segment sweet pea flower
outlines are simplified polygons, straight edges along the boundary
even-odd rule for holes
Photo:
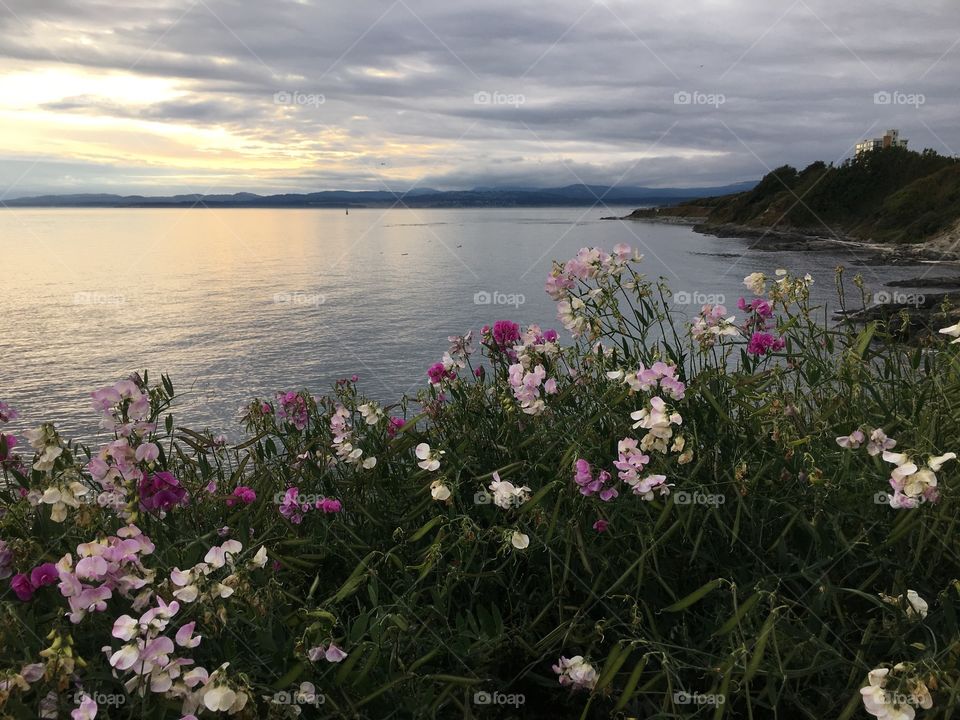
[[[876,429],[871,432],[869,441],[867,447],[867,451],[869,455],[874,456],[891,449],[895,447],[897,443],[896,440],[887,437],[882,429]]]
[[[430,445],[424,442],[417,445],[415,449],[415,454],[419,461],[418,466],[423,469],[431,472],[439,469],[440,465],[440,458],[444,453],[444,451],[432,451]]]
[[[231,507],[238,502],[248,505],[252,503],[256,500],[256,494],[254,490],[247,486],[238,486],[226,500],[226,506]]]
[[[526,486],[517,487],[508,481],[502,481],[497,471],[492,474],[493,480],[490,484],[489,488],[493,496],[493,503],[499,507],[506,509],[521,505],[529,498],[530,488]]]
[[[32,599],[36,589],[32,584],[28,576],[22,572],[14,575],[10,582],[10,586],[13,591],[22,602],[27,602]]]
[[[744,278],[743,283],[754,295],[761,296],[766,294],[766,287],[767,277],[762,273],[758,272],[754,272]]]
[[[785,341],[781,338],[776,338],[770,333],[757,331],[753,333],[748,342],[747,352],[754,355],[761,355],[780,350],[785,346]]]
[[[431,495],[433,499],[442,502],[448,500],[452,494],[449,488],[440,478],[431,483]]]
[[[319,645],[308,650],[308,657],[311,662],[317,662],[322,659],[331,663],[338,663],[345,659],[349,654],[331,642],[328,646]]]
[[[960,322],[954,325],[949,327],[943,328],[938,331],[940,334],[944,334],[954,338],[951,342],[951,344],[955,344],[960,343]]]
[[[511,543],[513,547],[519,550],[525,550],[529,545],[530,541],[529,536],[516,530],[511,536]]]
[[[836,441],[839,446],[846,449],[857,449],[861,446],[865,439],[864,433],[859,429],[847,436],[836,437]]]
[[[601,533],[606,532],[609,526],[609,522],[603,519],[599,519],[595,521],[592,527],[596,532]]]
[[[216,569],[223,567],[231,556],[235,556],[242,551],[242,544],[238,541],[230,539],[221,545],[210,548],[204,558],[204,562],[211,568]]]
[[[138,490],[140,498],[140,503],[143,509],[152,512],[161,512],[169,510],[179,505],[185,505],[188,499],[187,492],[172,473],[165,471],[160,471],[147,476],[140,482]]]
[[[97,703],[86,693],[80,694],[80,702],[77,708],[71,711],[71,720],[95,720],[98,710]]]
[[[575,690],[592,690],[595,686],[598,678],[598,674],[591,664],[585,661],[583,657],[578,655],[571,658],[561,657],[556,665],[552,666],[553,671],[559,676],[559,682],[561,686],[569,686]]]
[[[138,462],[142,462],[151,463],[155,461],[159,458],[159,447],[153,443],[143,443],[136,448],[135,457]]]
[[[333,514],[341,512],[342,508],[342,504],[339,500],[330,498],[322,498],[316,502],[316,508],[327,514]]]
[[[405,419],[398,417],[390,417],[387,428],[387,433],[389,437],[394,437],[397,433],[406,423]]]

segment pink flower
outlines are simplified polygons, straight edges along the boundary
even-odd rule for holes
[[[506,320],[495,321],[492,331],[492,338],[497,348],[501,350],[505,350],[520,339],[521,335],[519,325],[513,322]]]
[[[326,498],[322,498],[316,502],[315,508],[328,514],[339,513],[342,509],[342,505],[340,501],[336,499]]]
[[[390,417],[387,426],[387,433],[389,437],[394,437],[400,429],[404,426],[406,422],[403,418],[397,417]]]
[[[308,657],[311,662],[317,662],[321,660],[325,660],[332,663],[338,663],[348,656],[348,654],[331,642],[328,647],[321,645],[308,649]]]
[[[293,424],[297,430],[302,430],[306,427],[308,420],[308,410],[306,401],[302,395],[294,392],[277,393],[277,401],[279,406],[278,417],[287,420]]]
[[[139,494],[142,508],[148,511],[163,511],[168,510],[178,505],[185,505],[187,501],[187,491],[171,473],[166,471],[162,471],[151,474],[140,481]]]
[[[445,379],[456,379],[456,374],[454,370],[448,370],[441,361],[433,365],[427,370],[427,374],[432,384],[438,385]]]
[[[610,473],[604,470],[600,471],[594,479],[590,464],[584,459],[576,460],[575,481],[580,487],[580,493],[588,497],[597,494],[605,502],[609,502],[618,496],[618,491],[610,483],[611,477]]]
[[[279,510],[282,515],[294,524],[300,524],[303,519],[303,515],[312,508],[308,503],[299,503],[300,495],[298,487],[294,486],[287,490],[280,504]]]
[[[20,600],[24,602],[28,602],[32,599],[36,589],[32,584],[29,578],[24,573],[19,573],[12,578],[10,584],[11,588]]]
[[[748,343],[747,352],[754,355],[761,355],[782,349],[785,345],[785,341],[781,338],[776,338],[768,332],[754,332]]]
[[[609,522],[603,519],[599,519],[593,524],[593,528],[596,532],[601,533],[605,532],[609,526]]]
[[[256,500],[256,494],[254,490],[247,486],[238,486],[233,492],[231,496],[226,499],[226,506],[231,507],[238,502],[242,502],[244,505],[248,505],[252,503]]]

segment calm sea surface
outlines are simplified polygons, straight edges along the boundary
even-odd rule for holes
[[[426,368],[444,353],[447,337],[502,318],[560,329],[553,304],[541,289],[553,259],[566,259],[583,246],[628,243],[642,250],[648,275],[666,277],[677,292],[725,295],[728,307],[735,308],[744,275],[781,266],[814,274],[817,299],[833,300],[833,270],[838,263],[854,266],[856,258],[848,253],[766,253],[746,250],[744,240],[708,238],[682,226],[599,220],[610,208],[354,210],[347,217],[342,210],[68,209],[0,211],[0,247],[5,317],[0,354],[0,397],[22,412],[14,431],[51,419],[68,433],[89,436],[97,424],[88,402],[89,392],[140,369],[169,373],[182,396],[176,413],[179,423],[237,434],[237,409],[252,396],[305,387],[320,395],[339,377],[359,374],[364,392],[385,402],[424,386]],[[922,274],[915,268],[856,267],[875,290],[886,280]]]

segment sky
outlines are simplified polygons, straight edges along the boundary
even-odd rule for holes
[[[784,163],[838,162],[852,154],[854,143],[897,126],[914,150],[929,147],[948,155],[960,153],[957,79],[960,75],[960,4],[955,0],[924,0],[920,4],[877,0],[688,0],[351,0],[0,0],[0,200],[44,193],[106,192],[155,195],[182,192],[306,192],[329,189],[406,191],[412,188],[465,189],[481,186],[639,185],[657,187],[710,186],[755,179]]]

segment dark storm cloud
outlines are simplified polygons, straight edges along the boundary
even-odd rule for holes
[[[391,182],[393,168],[418,168],[422,184],[436,187],[464,187],[493,183],[566,184],[571,182],[690,185],[750,179],[784,162],[839,161],[861,137],[899,126],[915,148],[929,146],[946,153],[960,152],[960,129],[955,80],[960,69],[960,6],[953,0],[930,0],[921,7],[885,0],[838,3],[825,0],[697,0],[669,5],[649,2],[416,0],[340,3],[321,1],[255,3],[238,0],[190,0],[116,3],[97,0],[8,0],[0,11],[0,52],[12,62],[108,69],[174,79],[188,96],[135,108],[92,98],[67,98],[46,107],[64,113],[92,113],[222,127],[253,142],[262,140],[314,151],[356,149],[355,172],[327,168],[318,156],[316,169],[292,174],[275,173],[265,182],[272,187],[314,189],[321,186],[372,187]],[[273,97],[280,92],[323,95],[323,104],[279,107]],[[391,161],[379,178],[366,171],[388,145]],[[923,102],[899,102],[901,96],[922,97]],[[423,149],[441,142],[443,150]]]

